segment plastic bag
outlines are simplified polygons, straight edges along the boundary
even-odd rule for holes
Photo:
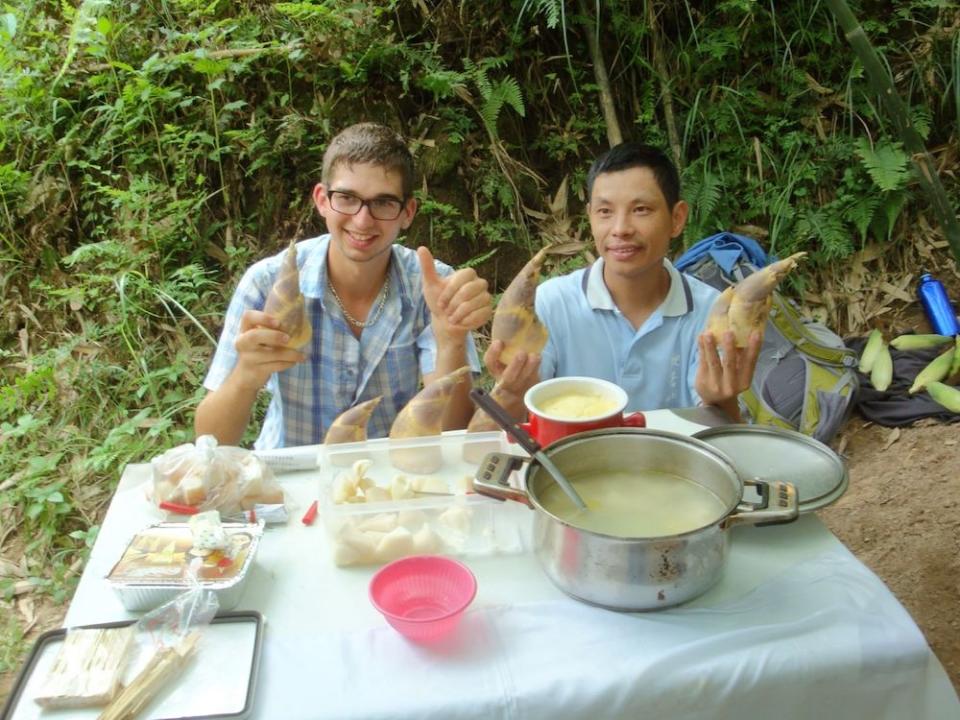
[[[282,505],[284,501],[283,491],[269,467],[250,451],[235,446],[218,446],[214,436],[205,435],[198,438],[195,444],[189,443],[172,448],[151,461],[153,480],[153,500],[159,506],[168,505],[188,507],[198,511],[217,510],[224,516],[236,515],[257,505]]]
[[[144,616],[134,624],[118,627],[114,625],[69,629],[53,664],[34,697],[35,702],[46,709],[106,707],[100,718],[133,718],[155,695],[164,691],[163,686],[176,679],[195,650],[203,627],[211,622],[220,607],[214,591],[203,588],[197,577],[199,561],[191,567],[189,589]]]

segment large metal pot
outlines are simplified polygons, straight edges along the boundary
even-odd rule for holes
[[[619,428],[580,433],[558,441],[543,451],[569,480],[615,472],[664,471],[687,478],[710,490],[722,503],[724,510],[711,523],[684,533],[670,536],[625,538],[584,529],[551,513],[539,502],[544,490],[555,482],[539,463],[500,452],[487,455],[476,476],[475,489],[484,495],[524,502],[534,510],[533,550],[546,574],[561,590],[581,601],[617,610],[650,610],[673,606],[701,595],[721,578],[728,552],[729,528],[739,524],[772,524],[789,522],[797,518],[797,495],[791,483],[742,480],[731,461],[720,451],[703,441],[669,432],[647,429]],[[509,482],[511,472],[525,465],[523,488],[512,487]],[[759,502],[744,502],[744,485],[755,486],[760,498]]]

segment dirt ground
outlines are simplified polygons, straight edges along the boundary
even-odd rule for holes
[[[960,691],[960,503],[960,425],[933,424],[900,429],[881,427],[854,417],[841,434],[835,447],[847,457],[850,480],[848,492],[834,505],[819,512],[822,519],[854,554],[883,580],[915,620],[950,677],[954,687]]]
[[[880,576],[913,617],[950,676],[955,688],[960,687],[960,512],[960,425],[934,424],[898,430],[872,425],[854,416],[834,445],[847,458],[850,475],[849,491],[835,505],[819,512],[828,526],[867,566]],[[51,604],[45,597],[27,593],[11,601],[0,601],[0,615],[12,611],[34,622],[28,636],[31,640],[47,629],[61,626],[65,607]],[[0,675],[0,703],[6,698],[13,680],[13,673]]]

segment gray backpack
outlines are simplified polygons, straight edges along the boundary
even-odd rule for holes
[[[859,386],[856,370],[857,358],[855,351],[847,346],[839,336],[823,324],[803,319],[794,304],[775,291],[758,363],[750,389],[741,395],[741,406],[754,423],[798,430],[827,444],[842,427],[853,408]],[[766,258],[745,251],[725,269],[720,267],[713,254],[701,250],[692,257],[689,250],[674,263],[678,269],[719,289],[734,284],[766,263]],[[726,233],[719,236],[728,260],[731,247],[736,248],[741,237]],[[749,258],[762,261],[758,266],[750,262]]]

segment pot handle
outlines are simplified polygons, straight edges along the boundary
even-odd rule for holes
[[[722,524],[725,529],[738,525],[751,525],[760,526],[790,523],[798,518],[798,496],[794,484],[781,481],[765,481],[754,479],[744,481],[744,485],[755,487],[761,498],[760,503],[745,503],[738,507],[737,511],[727,516]]]
[[[473,489],[478,493],[500,500],[515,500],[525,504],[532,509],[532,504],[528,495],[524,490],[510,486],[507,478],[511,472],[521,467],[529,459],[505,453],[488,453],[478,467],[473,483]]]

